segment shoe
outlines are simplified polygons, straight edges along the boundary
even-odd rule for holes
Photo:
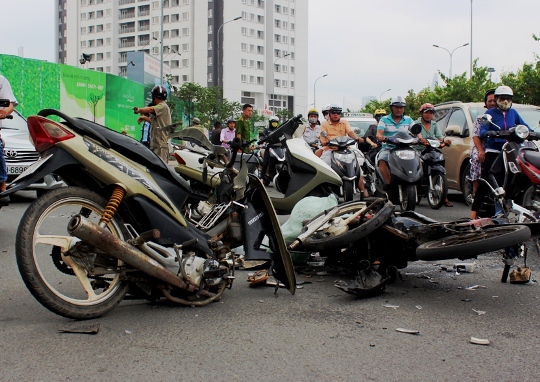
[[[452,205],[451,203],[447,201],[443,204],[447,207],[453,207],[453,203]]]

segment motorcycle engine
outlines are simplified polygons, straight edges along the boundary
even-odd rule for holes
[[[222,279],[222,274],[226,274],[226,271],[221,269],[218,261],[211,259],[206,259],[196,256],[194,252],[190,252],[183,263],[185,274],[188,279],[190,284],[201,287],[204,281],[207,285],[217,285]]]

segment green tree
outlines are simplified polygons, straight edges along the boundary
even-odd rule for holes
[[[275,113],[275,114],[282,122],[287,120],[293,117],[294,116],[292,111],[288,109],[280,109],[280,110]]]
[[[503,84],[511,87],[514,93],[513,101],[517,103],[536,105],[540,105],[540,61],[537,60],[535,63],[524,63],[521,69],[520,69],[515,73],[505,73],[501,75],[501,81]]]
[[[182,114],[180,120],[187,120],[187,126],[191,126],[193,118],[194,118],[196,109],[196,103],[204,97],[205,89],[201,86],[195,83],[191,82],[187,82],[178,87],[171,88],[171,98],[170,102],[175,105],[180,104]]]
[[[222,93],[222,88],[217,86],[213,86],[204,89],[201,96],[196,105],[196,110],[195,115],[203,121],[206,125],[212,126],[215,121],[223,122],[227,119],[240,113],[241,109],[241,104],[235,101],[231,102],[223,98]]]

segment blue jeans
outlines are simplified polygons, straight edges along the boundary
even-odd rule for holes
[[[0,142],[0,183],[3,183],[7,181],[7,170],[5,158],[4,153],[4,149],[1,139]]]

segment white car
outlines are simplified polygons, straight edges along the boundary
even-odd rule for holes
[[[8,184],[39,158],[39,156],[30,140],[26,120],[19,112],[15,111],[12,113],[13,119],[6,119],[2,120],[1,136],[5,143],[4,154],[7,167],[8,180]],[[36,190],[38,196],[49,190],[61,187],[65,184],[57,175],[49,174],[39,181],[27,187],[27,190]]]

